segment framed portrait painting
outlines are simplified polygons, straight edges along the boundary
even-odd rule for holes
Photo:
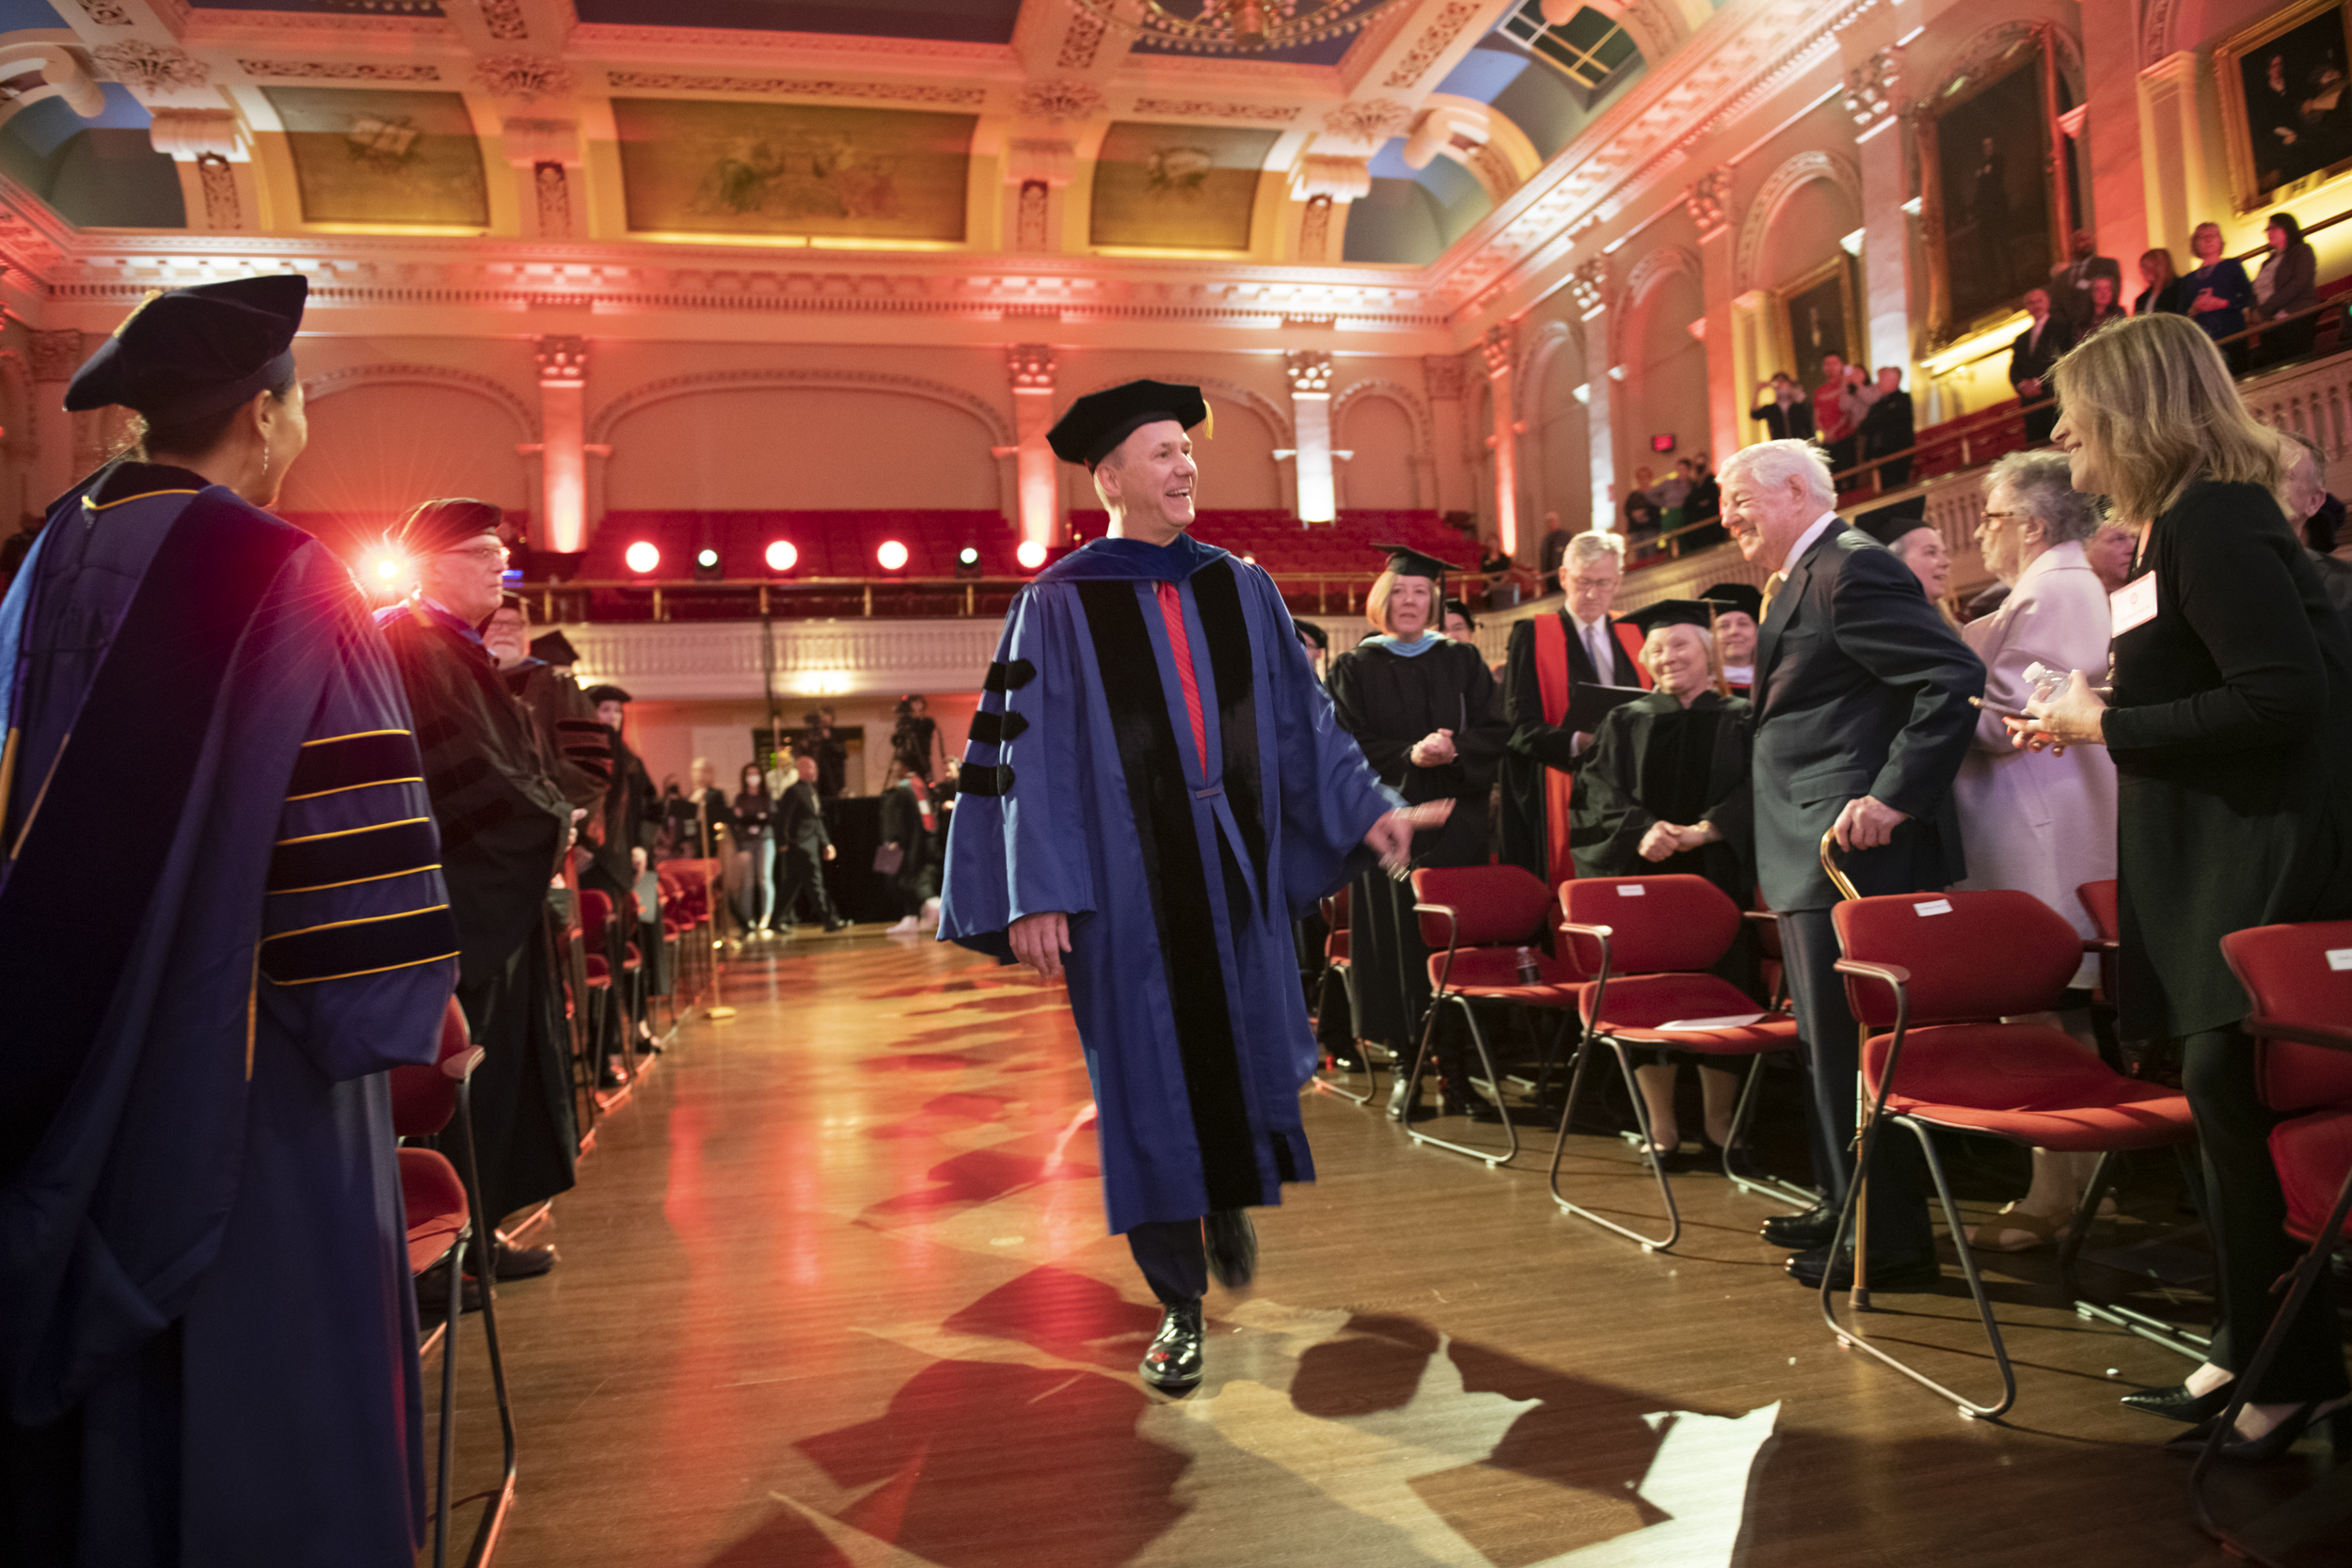
[[[2352,38],[2344,0],[2297,0],[2217,44],[2215,56],[2233,198],[2239,214],[2250,214],[2310,190],[2352,166],[2352,94],[2347,93],[2347,62],[2352,60]]]
[[[1786,315],[1790,365],[1799,384],[1809,393],[1823,382],[1823,361],[1832,355],[1851,365],[1862,343],[1852,263],[1842,252],[1778,291]]]
[[[2027,290],[2046,285],[2052,268],[2065,257],[2058,212],[2068,205],[2067,164],[2054,157],[2054,113],[2062,110],[2065,92],[2043,29],[2021,36],[2007,52],[1974,68],[1931,100],[1932,106],[1922,114],[1918,137],[1931,293],[1931,341],[1947,343],[2016,310]]]

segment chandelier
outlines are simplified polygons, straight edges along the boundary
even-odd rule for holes
[[[1138,34],[1138,41],[1172,50],[1232,54],[1262,53],[1285,49],[1351,33],[1409,0],[1069,0],[1074,8]]]

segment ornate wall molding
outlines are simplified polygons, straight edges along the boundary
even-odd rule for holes
[[[567,95],[574,83],[571,70],[561,59],[522,53],[509,53],[483,56],[473,66],[472,78],[479,86],[496,95],[531,103],[543,96]]]
[[[220,153],[209,151],[200,154],[195,159],[206,210],[206,227],[215,231],[230,231],[242,228],[241,203],[233,172],[228,159]]]
[[[83,336],[76,328],[28,331],[31,376],[36,383],[52,384],[70,381],[84,359]]]
[[[1295,446],[1294,428],[1287,415],[1270,399],[1254,390],[1232,382],[1174,371],[1152,371],[1144,373],[1149,378],[1199,386],[1204,393],[1212,393],[1224,400],[1247,407],[1267,424],[1278,448]],[[1125,375],[1089,388],[1085,395],[1117,387],[1138,377]]]
[[[1136,98],[1131,111],[1137,115],[1162,115],[1186,119],[1216,119],[1274,124],[1288,123],[1296,119],[1303,111],[1298,105],[1262,104],[1225,101]]]
[[[1861,65],[1848,71],[1841,103],[1860,135],[1899,112],[1898,90],[1901,73],[1899,50],[1889,48],[1875,52]]]
[[[201,87],[210,78],[210,66],[181,49],[132,40],[102,45],[91,51],[93,60],[103,69],[103,73],[141,92],[155,93],[177,87]]]
[[[1770,174],[1747,207],[1739,241],[1733,290],[1735,295],[1766,285],[1757,276],[1764,247],[1773,217],[1795,190],[1816,180],[1826,180],[1837,185],[1859,206],[1863,196],[1859,171],[1848,158],[1822,150],[1811,150],[1790,157]]]
[[[314,401],[339,393],[374,386],[419,384],[447,387],[471,393],[497,404],[512,417],[527,442],[538,440],[539,429],[535,405],[501,382],[474,372],[448,367],[411,363],[384,363],[329,371],[304,380],[306,401]]]
[[[1568,284],[1572,306],[1581,317],[1588,319],[1613,303],[1609,260],[1605,255],[1589,258],[1575,268]]]
[[[2143,68],[2153,65],[2172,52],[2169,44],[2174,0],[2148,0],[2142,19],[2140,56]]]
[[[1935,68],[1933,89],[1919,95],[1919,102],[1931,102],[1956,78],[1976,74],[2047,26],[2055,42],[2059,69],[2077,106],[2087,101],[2087,80],[2077,40],[2067,30],[2038,19],[2014,18],[1988,24],[1942,55]]]
[[[1330,415],[1333,431],[1341,431],[1346,411],[1363,399],[1375,398],[1390,401],[1405,409],[1414,432],[1414,457],[1426,457],[1432,450],[1434,422],[1429,408],[1412,390],[1401,383],[1384,378],[1367,378],[1351,384],[1333,397]]]
[[[1014,100],[1020,114],[1058,124],[1066,120],[1085,120],[1101,114],[1104,101],[1103,91],[1091,83],[1076,80],[1055,80],[1026,84]]]
[[[1293,396],[1309,395],[1328,395],[1333,371],[1332,357],[1327,352],[1317,350],[1288,351],[1284,356],[1284,369]]]
[[[685,27],[627,24],[580,24],[570,31],[565,52],[572,56],[645,57],[709,50],[782,64],[804,63],[810,55],[892,57],[973,63],[1017,68],[1015,52],[1007,45],[906,38]]]
[[[1680,245],[1661,245],[1643,253],[1629,271],[1621,296],[1624,309],[1613,313],[1610,324],[1613,364],[1632,366],[1637,364],[1632,338],[1637,324],[1645,317],[1650,298],[1670,277],[1687,276],[1704,291],[1704,267],[1696,253]]]
[[[520,41],[529,36],[528,23],[518,0],[479,0],[478,10],[488,37],[502,41]]]
[[[136,24],[136,18],[123,6],[113,0],[78,0],[79,7],[94,24],[111,27],[130,27]]]
[[[1426,394],[1431,402],[1460,402],[1465,394],[1466,383],[1465,363],[1458,354],[1422,356],[1422,362]]]
[[[235,63],[246,74],[256,77],[310,80],[418,83],[438,82],[442,79],[438,68],[429,63],[324,61],[262,58],[241,58]]]
[[[1414,116],[1411,108],[1391,99],[1377,97],[1366,101],[1346,103],[1323,114],[1322,124],[1326,133],[1338,138],[1375,147],[1402,133]]]
[[[1732,167],[1725,164],[1703,174],[1685,191],[1684,204],[1703,241],[1710,238],[1729,225],[1735,175]]]
[[[1385,79],[1383,86],[1392,88],[1413,87],[1482,8],[1474,0],[1450,0],[1431,22]]]
[[[1056,60],[1058,69],[1084,71],[1092,68],[1107,25],[1102,18],[1073,6]]]
[[[589,420],[590,444],[608,443],[614,429],[629,416],[658,404],[687,396],[735,391],[834,389],[893,393],[944,404],[972,417],[981,424],[994,446],[1010,447],[1017,441],[1011,423],[996,406],[975,393],[946,384],[915,377],[850,371],[766,369],[690,373],[651,382],[623,394],[597,410]]]
[[[617,70],[606,71],[608,85],[616,89],[692,92],[717,92],[938,104],[975,108],[984,105],[988,97],[985,87],[915,83],[853,82],[817,78],[764,78]]]
[[[1581,333],[1566,322],[1555,320],[1545,323],[1527,335],[1513,390],[1513,406],[1533,432],[1541,423],[1538,392],[1551,362],[1564,346],[1581,342]]]

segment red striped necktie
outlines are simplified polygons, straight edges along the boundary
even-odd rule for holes
[[[1181,593],[1175,584],[1164,581],[1156,584],[1156,596],[1168,637],[1204,781],[1209,776],[1204,713],[1188,641]]]

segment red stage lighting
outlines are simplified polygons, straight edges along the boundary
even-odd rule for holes
[[[764,560],[770,570],[778,574],[790,572],[797,565],[798,554],[797,548],[790,541],[779,539],[771,543],[766,548]]]
[[[661,560],[660,548],[651,541],[641,540],[631,543],[626,549],[624,559],[628,570],[640,575],[649,575],[658,568]]]
[[[897,540],[887,540],[877,549],[877,560],[883,570],[895,572],[904,568],[910,560],[910,553],[906,545]]]
[[[1046,547],[1037,541],[1030,540],[1020,543],[1016,551],[1016,559],[1020,566],[1027,570],[1037,570],[1044,564],[1047,555]]]

